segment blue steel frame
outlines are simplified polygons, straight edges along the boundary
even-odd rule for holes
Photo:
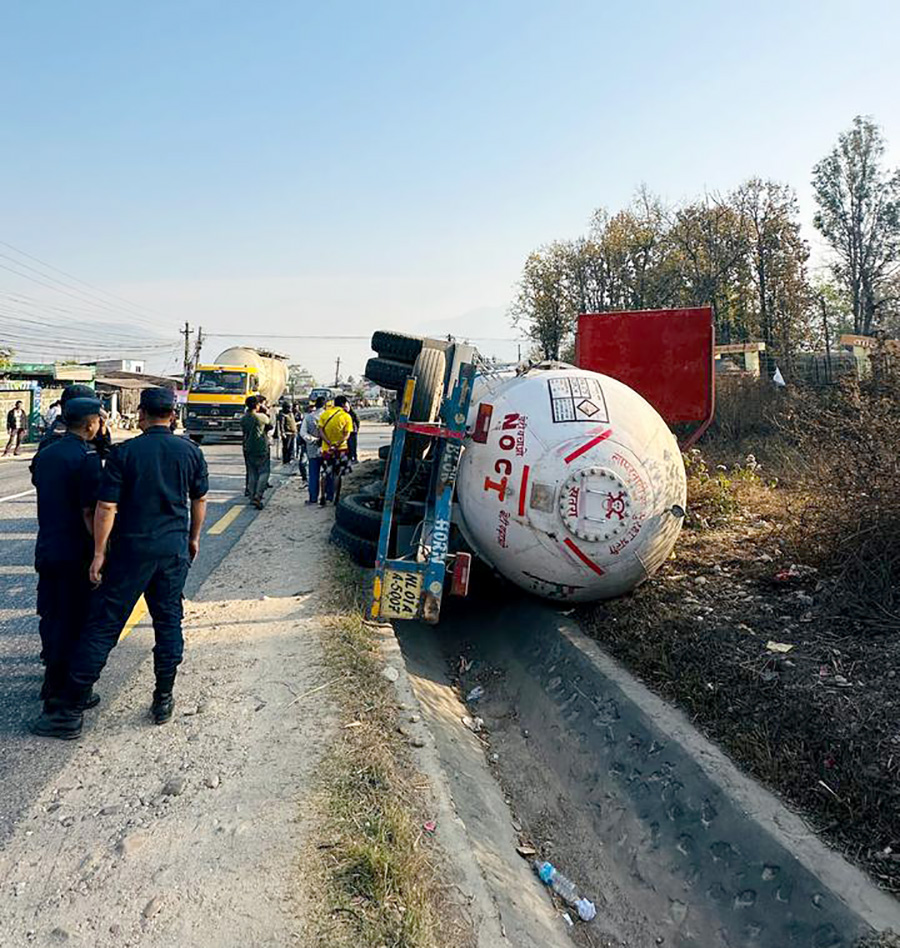
[[[411,423],[409,418],[416,381],[413,377],[407,381],[394,430],[386,480],[384,502],[373,583],[372,618],[379,618],[386,570],[424,573],[416,617],[434,624],[438,621],[443,593],[450,532],[452,501],[471,399],[472,385],[476,370],[473,363],[462,363],[449,396],[443,399],[440,411],[440,424]],[[421,559],[418,552],[415,559],[388,559],[394,506],[399,480],[403,450],[408,432],[431,437],[435,445],[430,482],[425,501],[425,511],[419,543],[420,551],[426,540],[430,550],[427,559]]]

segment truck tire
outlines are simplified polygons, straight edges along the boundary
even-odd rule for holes
[[[382,512],[382,498],[380,492],[372,494],[360,493],[341,497],[335,508],[335,521],[344,530],[360,539],[367,540],[377,543],[380,535]],[[412,525],[418,523],[422,516],[409,510],[399,503],[394,508],[393,523],[395,527],[401,525]]]
[[[371,348],[382,358],[413,364],[423,348],[434,348],[444,351],[452,344],[447,341],[385,331],[376,331],[373,335],[371,342]]]
[[[378,456],[380,460],[386,461],[389,459],[391,451],[391,444],[381,445],[378,450]]]
[[[398,391],[402,391],[404,385],[411,372],[411,366],[407,363],[384,358],[374,357],[368,360],[364,374],[367,379],[384,388]]]
[[[345,530],[359,538],[377,541],[380,534],[382,512],[380,508],[380,499],[377,495],[371,496],[360,494],[355,494],[346,496],[342,495],[335,509],[335,522]]]
[[[423,346],[423,337],[385,331],[377,331],[372,335],[371,347],[380,357],[405,362],[412,366]]]
[[[410,422],[435,422],[438,418],[443,393],[446,362],[444,352],[436,349],[423,348],[416,359],[412,374],[417,380],[410,415]],[[408,435],[406,440],[408,456],[421,458],[430,443],[430,439],[424,436]]]
[[[193,442],[199,445],[203,442],[204,438],[203,434],[199,434],[189,433],[189,439]]]
[[[377,554],[377,545],[375,541],[359,537],[343,528],[340,524],[335,523],[332,528],[330,538],[332,543],[345,551],[359,565],[370,568],[374,566]]]

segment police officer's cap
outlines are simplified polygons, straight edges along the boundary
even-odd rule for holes
[[[166,415],[176,408],[176,398],[173,390],[166,388],[149,388],[142,391],[139,406],[153,416],[160,417]]]
[[[93,415],[99,415],[101,411],[101,403],[99,399],[91,397],[75,397],[69,399],[65,405],[63,415],[66,424],[77,424],[81,422],[86,418]]]
[[[96,400],[96,391],[89,386],[81,384],[75,384],[66,387],[63,391],[60,397],[61,406],[65,407],[70,400],[84,398]]]

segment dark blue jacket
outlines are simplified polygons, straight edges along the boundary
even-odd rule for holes
[[[91,561],[93,550],[93,542],[84,521],[84,510],[93,507],[97,498],[101,475],[100,457],[91,445],[75,434],[67,433],[46,446],[32,461],[32,482],[36,488],[38,508],[38,534],[35,553],[36,569],[65,564],[82,565]]]
[[[117,515],[111,538],[111,547],[115,554],[125,552],[138,558],[154,558],[162,556],[187,554],[190,500],[199,499],[208,492],[208,474],[205,459],[200,449],[188,439],[174,435],[168,426],[155,425],[137,437],[113,446],[106,461],[98,500],[118,504]]]

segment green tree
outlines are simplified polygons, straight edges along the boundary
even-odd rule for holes
[[[558,241],[531,254],[526,261],[523,273],[517,286],[516,297],[511,309],[514,325],[522,328],[535,344],[538,355],[544,359],[559,360],[561,350],[573,334],[576,309],[573,305],[569,281],[570,245]]]
[[[681,305],[713,305],[718,338],[725,342],[748,338],[758,330],[758,313],[753,303],[752,276],[750,265],[750,239],[740,195],[730,201],[714,195],[707,195],[702,199],[680,208],[672,219],[669,233],[673,244],[681,286],[677,302]]]
[[[870,117],[856,116],[851,128],[841,134],[834,150],[813,168],[813,185],[818,208],[813,222],[829,243],[836,256],[833,271],[836,279],[846,287],[850,301],[854,332],[869,334],[874,327],[879,308],[890,302],[886,291],[900,260],[900,169],[890,172],[881,167],[886,145],[881,130]]]

